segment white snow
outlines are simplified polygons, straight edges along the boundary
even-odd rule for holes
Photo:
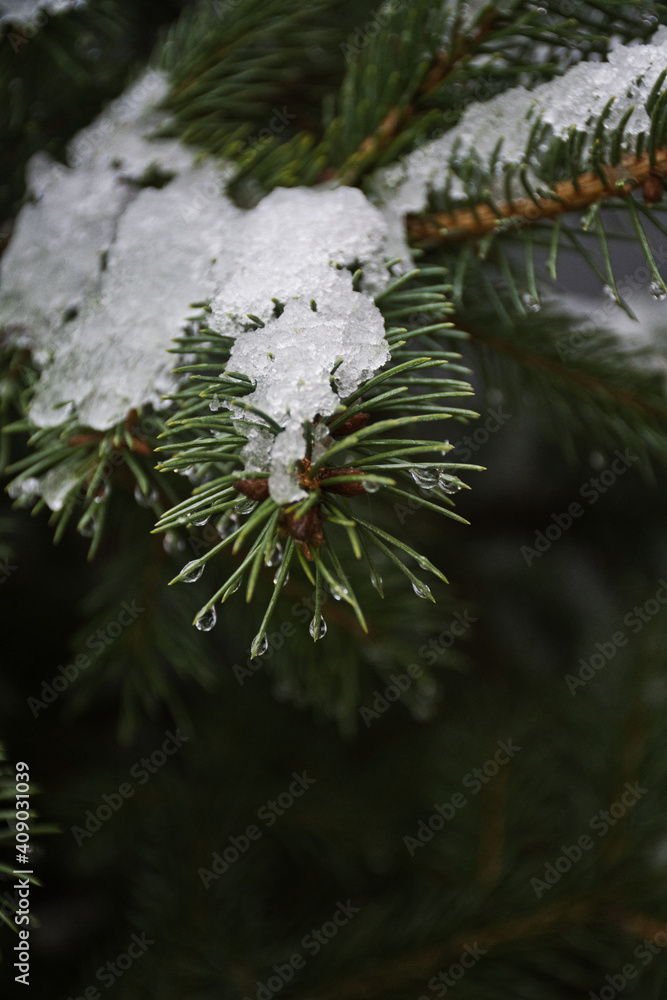
[[[231,353],[230,369],[241,371],[256,380],[256,390],[246,399],[271,417],[285,429],[276,436],[271,452],[269,490],[276,503],[287,503],[305,495],[296,482],[293,463],[305,456],[304,422],[333,413],[341,397],[345,397],[389,359],[382,316],[370,298],[351,289],[351,276],[347,274],[347,281],[332,294],[319,299],[317,313],[302,299],[288,301],[281,316],[269,322],[265,328],[238,335]],[[266,471],[266,440],[263,436],[250,441],[244,452],[247,465],[253,471]],[[334,376],[338,389],[338,395],[330,385],[330,374],[335,364],[343,359]]]
[[[223,177],[213,166],[196,166],[193,152],[172,140],[150,141],[142,137],[165,118],[153,108],[166,92],[166,80],[151,71],[71,142],[68,159],[73,166],[65,167],[40,154],[30,161],[27,186],[34,199],[20,213],[0,269],[0,326],[5,326],[17,342],[30,347],[44,366],[29,413],[38,426],[55,426],[63,420],[63,402],[75,407],[82,423],[103,430],[124,418],[130,408],[149,403],[164,405],[161,395],[173,387],[174,358],[167,353],[190,311],[190,303],[214,293],[212,260],[223,247],[229,226],[241,213],[222,195]],[[162,189],[140,188],[132,184],[152,165],[177,176]]]
[[[17,27],[29,27],[43,22],[44,15],[54,15],[71,9],[85,6],[85,0],[0,0],[0,24],[8,22]]]
[[[198,165],[192,152],[175,141],[145,139],[165,118],[157,108],[167,89],[164,77],[151,71],[72,141],[66,167],[41,154],[31,161],[28,173],[29,203],[22,209],[0,268],[0,323],[17,343],[30,347],[42,368],[29,412],[38,427],[56,426],[74,412],[83,424],[101,431],[124,419],[130,409],[147,404],[164,405],[162,396],[173,388],[176,359],[167,352],[184,326],[194,301],[212,299],[211,326],[235,338],[229,366],[257,380],[248,402],[268,414],[284,429],[275,438],[262,431],[257,415],[245,414],[237,426],[249,439],[243,453],[249,470],[270,472],[270,492],[279,503],[302,496],[292,468],[305,453],[303,422],[333,413],[338,403],[389,359],[382,316],[370,296],[387,282],[384,219],[358,189],[277,189],[250,211],[239,210],[224,194],[224,172],[210,164]],[[135,182],[154,166],[173,177],[161,188],[141,187]],[[246,331],[249,312],[266,322],[263,329]],[[361,291],[353,290],[350,268],[362,269]],[[285,306],[279,317],[272,298]],[[334,388],[329,378],[337,362]]]
[[[247,401],[272,417],[284,430],[276,438],[271,451],[269,488],[273,498],[281,504],[303,497],[292,468],[305,453],[303,422],[333,413],[340,399],[348,395],[389,359],[382,316],[370,297],[352,289],[352,274],[343,266],[357,264],[365,275],[362,287],[379,288],[387,279],[384,245],[387,231],[381,216],[360,191],[351,188],[317,189],[276,189],[242,219],[240,236],[228,261],[222,263],[223,276],[219,292],[213,301],[212,328],[236,337],[228,368],[249,375],[258,383]],[[267,438],[256,433],[243,452],[249,470],[267,471]],[[240,332],[249,312],[267,323],[263,329]],[[283,314],[275,317],[272,296],[285,306]],[[337,394],[330,385],[331,370],[342,359],[335,375]],[[310,307],[314,298],[317,312]]]
[[[540,118],[551,127],[551,134],[565,139],[572,127],[592,138],[595,123],[611,97],[616,98],[604,128],[608,133],[616,127],[624,113],[633,105],[634,109],[625,127],[624,151],[632,151],[635,139],[649,129],[650,121],[645,109],[645,103],[658,77],[667,65],[667,26],[659,28],[647,44],[619,45],[610,52],[606,62],[580,62],[562,75],[529,91],[518,86],[487,101],[469,106],[456,126],[439,138],[426,143],[395,164],[380,172],[376,181],[376,196],[383,206],[391,237],[391,251],[405,256],[404,218],[407,213],[420,211],[426,206],[429,192],[448,189],[452,200],[466,199],[465,185],[456,174],[456,163],[473,159],[486,171],[500,139],[502,144],[492,175],[491,191],[497,200],[504,200],[503,166],[523,163],[526,146],[534,124]],[[532,180],[539,183],[540,179],[533,170]],[[523,188],[516,187],[517,194],[523,194]]]

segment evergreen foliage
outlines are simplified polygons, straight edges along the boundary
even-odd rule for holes
[[[665,524],[662,500],[667,454],[666,355],[667,67],[647,98],[648,129],[628,142],[629,112],[608,128],[613,104],[564,137],[538,116],[519,164],[502,162],[504,119],[491,158],[454,147],[419,208],[398,214],[399,235],[413,259],[386,259],[388,283],[372,295],[385,323],[389,362],[304,426],[307,448],[295,470],[306,498],[279,505],[268,492],[268,474],[244,469],[245,414],[275,437],[284,429],[250,399],[256,384],[228,365],[234,338],[210,328],[211,301],[194,302],[171,351],[178,383],[162,407],[139,406],[105,431],[86,426],[70,405],[56,427],[37,427],[29,408],[47,356],[9,326],[0,330],[0,463],[8,494],[0,515],[0,589],[8,613],[0,685],[0,730],[10,760],[27,759],[43,793],[34,827],[33,974],[37,995],[81,995],[136,934],[152,943],[108,984],[122,1000],[236,1000],[267,997],[429,1000],[446,988],[463,1000],[564,1000],[613,994],[661,1000],[667,980],[667,900],[665,876]],[[249,213],[274,188],[358,186],[394,226],[386,177],[466,121],[466,112],[499,96],[561,81],[577,63],[600,65],[623,44],[647,45],[667,23],[667,7],[641,0],[502,0],[498,3],[245,0],[91,1],[30,30],[0,25],[0,253],[7,253],[31,155],[41,150],[63,160],[70,138],[149,66],[166,76],[168,122],[159,130],[220,167],[228,196]],[[13,778],[0,751],[0,918],[5,972],[16,931],[3,892],[11,877]],[[566,291],[585,272],[603,293],[591,315],[578,315]],[[350,267],[354,291],[369,296],[358,261]],[[637,323],[634,342],[615,329],[620,315]],[[155,170],[141,182],[166,190],[172,177]],[[266,325],[248,312],[245,333]]]

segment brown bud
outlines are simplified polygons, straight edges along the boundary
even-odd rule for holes
[[[308,555],[308,545],[317,549],[324,539],[323,530],[324,517],[318,505],[310,508],[300,517],[296,519],[293,511],[282,510],[279,519],[281,527],[284,533],[290,536],[298,543],[304,546]]]
[[[84,433],[75,435],[68,440],[68,444],[73,447],[76,447],[94,443],[98,444],[103,436],[101,433],[96,433]]]
[[[269,496],[268,478],[257,478],[251,478],[241,479],[233,483],[234,488],[243,494],[249,499],[255,501],[261,501],[266,500]]]
[[[339,468],[331,468],[322,470],[319,475],[319,484],[322,489],[332,493],[348,497],[357,496],[367,492],[362,481],[357,480],[353,480],[347,483],[343,482],[339,482],[328,485],[325,480],[336,477],[362,475],[361,470],[353,467],[341,467]]]
[[[359,412],[348,418],[335,428],[331,433],[331,437],[338,438],[351,434],[361,429],[366,426],[370,418],[370,413]]]
[[[664,184],[662,176],[657,171],[651,171],[643,183],[642,188],[642,195],[646,204],[656,204],[662,201],[664,194]]]
[[[132,450],[140,454],[148,456],[152,453],[151,449],[147,442],[139,438],[133,437],[132,440]]]

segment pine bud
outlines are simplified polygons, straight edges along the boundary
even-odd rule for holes
[[[336,438],[340,438],[353,433],[366,426],[370,418],[370,413],[359,412],[348,418],[331,432],[331,437]]]
[[[363,483],[359,480],[354,480],[348,483],[343,482],[339,482],[327,485],[326,479],[344,476],[357,476],[362,475],[362,471],[354,467],[341,467],[339,468],[330,468],[321,471],[318,478],[321,489],[325,490],[332,493],[348,497],[357,496],[367,492]]]
[[[317,549],[324,539],[323,530],[324,517],[318,505],[310,508],[300,517],[296,519],[293,511],[281,510],[279,521],[283,532],[305,547],[306,554],[309,558],[308,545]]]
[[[249,499],[255,501],[261,501],[266,500],[269,496],[268,478],[257,478],[250,478],[238,480],[233,483],[234,488],[243,494]]]
[[[657,171],[651,171],[643,183],[642,188],[642,195],[646,204],[656,204],[662,201],[664,193],[664,184],[662,176]]]

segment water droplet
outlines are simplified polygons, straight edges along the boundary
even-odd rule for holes
[[[143,508],[147,508],[158,499],[158,491],[154,487],[149,494],[145,494],[138,483],[136,483],[134,491],[134,499],[139,506]]]
[[[209,515],[208,515],[191,520],[191,524],[195,526],[202,526],[206,524],[209,519]]]
[[[238,528],[239,522],[237,515],[233,514],[226,514],[219,518],[215,526],[217,532],[222,540],[225,538]]]
[[[197,560],[192,560],[186,564],[182,571],[185,575],[181,577],[181,582],[190,583],[196,582],[201,578],[204,568],[204,564],[196,565]]]
[[[174,555],[185,548],[185,543],[174,531],[168,531],[165,535],[163,541],[163,546],[166,553],[170,555]]]
[[[256,658],[264,654],[268,650],[269,644],[268,639],[265,635],[261,640],[257,646],[253,657],[251,658]],[[255,639],[252,645],[255,646]]]
[[[425,599],[429,599],[431,596],[431,591],[429,587],[425,583],[419,582],[413,582],[412,586],[415,593],[418,597]]]
[[[243,500],[234,506],[234,510],[239,514],[244,515],[249,513],[254,510],[257,505],[255,501],[249,500]]]
[[[102,488],[93,498],[93,502],[98,504],[106,500],[109,495],[111,491],[109,484],[104,484]]]
[[[334,600],[339,601],[349,596],[349,590],[345,586],[333,583],[331,585],[331,593]]]
[[[96,526],[96,517],[90,516],[78,527],[78,531],[83,537],[90,538],[94,535]]]
[[[276,542],[275,546],[265,559],[265,565],[269,567],[279,566],[282,561],[283,555],[283,550],[280,543]]]
[[[528,293],[522,294],[522,302],[527,311],[535,313],[540,311],[541,305],[539,301],[535,297]]]
[[[317,620],[315,616],[311,621],[309,627],[309,632],[312,638],[320,639],[327,633],[327,626],[325,621],[320,615],[319,628],[316,635]]]
[[[375,493],[379,491],[381,487],[380,483],[373,481],[365,480],[363,483],[365,489],[367,493]]]
[[[277,585],[279,578],[280,570],[278,570],[273,579],[273,585]],[[283,585],[284,587],[287,583],[289,579],[289,571],[285,576],[283,581]]]
[[[616,297],[613,289],[610,285],[605,284],[602,289],[603,293],[606,297],[612,301],[616,302]]]
[[[457,477],[444,474],[441,474],[438,479],[438,483],[437,484],[442,491],[451,495],[456,493],[463,488],[464,485]]]
[[[437,469],[418,468],[414,468],[409,470],[413,479],[418,486],[424,489],[432,489],[438,484],[439,472]]]
[[[221,409],[222,405],[223,405],[218,396],[216,394],[209,402],[209,407],[211,411],[216,412]]]
[[[652,281],[649,286],[649,291],[652,297],[658,301],[664,301],[667,297],[667,293],[657,281]]]
[[[382,582],[383,584],[382,578],[380,574],[373,570],[370,577],[372,585],[377,592],[382,596],[383,596]]]
[[[217,619],[216,609],[212,607],[195,619],[195,626],[201,631],[210,631],[215,626]]]

